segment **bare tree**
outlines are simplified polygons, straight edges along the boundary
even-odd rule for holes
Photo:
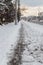
[[[18,0],[18,23],[20,20],[20,0]]]
[[[22,14],[20,13],[20,0],[15,0],[15,24],[17,24],[17,20],[19,22],[20,21],[20,15]],[[17,6],[19,7],[17,8]],[[18,9],[18,10],[17,9]]]

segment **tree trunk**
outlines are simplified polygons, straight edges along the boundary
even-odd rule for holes
[[[17,23],[17,0],[15,0],[15,26]]]
[[[20,0],[18,0],[18,23],[20,20]]]

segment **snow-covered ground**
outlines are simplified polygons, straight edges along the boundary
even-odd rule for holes
[[[9,51],[10,53],[11,46],[12,44],[14,48],[15,48],[17,44],[14,43],[18,41],[17,40],[19,36],[20,22],[18,25],[14,25],[14,23],[10,23],[7,25],[0,26],[0,65],[8,65],[6,64],[7,60],[7,58]]]
[[[23,21],[24,28],[25,32],[25,43],[23,44],[26,44],[25,51],[23,52],[22,59],[22,63],[23,61],[22,65],[43,65],[43,25],[39,25],[34,23],[26,22]]]
[[[23,21],[19,21],[21,22],[17,24],[19,25],[14,25],[14,23],[11,23],[7,25],[0,26],[0,65],[8,65],[6,64],[7,62],[7,58],[8,54],[10,51],[11,47],[14,48],[16,48],[17,43],[16,45],[15,43],[15,41],[16,43],[19,38],[19,32],[21,25],[22,22],[24,29],[24,36],[25,34],[24,38],[25,38],[24,42],[25,46],[26,44],[25,49],[22,56],[22,65],[43,65],[43,25],[36,24],[31,22],[32,23],[25,21],[21,20]],[[12,53],[13,53],[13,52],[12,51]]]

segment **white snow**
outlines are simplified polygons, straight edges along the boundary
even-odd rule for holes
[[[20,26],[20,22],[18,25],[14,25],[14,23],[10,23],[7,25],[0,26],[0,65],[8,65],[6,64],[7,60],[7,56],[11,48],[11,45],[14,45],[14,49],[16,47],[17,43],[16,43],[19,36],[18,37]]]
[[[22,60],[23,61],[22,65],[43,65],[43,25],[35,24],[36,23],[31,23],[26,21],[26,22],[22,20],[23,22],[24,28],[25,32],[24,30],[25,34],[24,32],[25,36],[25,43],[23,44],[26,44],[25,49],[24,53],[23,51]]]
[[[15,48],[17,44],[17,43],[14,42],[17,42],[18,38],[19,38],[19,31],[21,26],[21,23],[23,24],[23,27],[24,27],[24,35],[25,35],[25,40],[24,40],[24,44],[26,44],[24,52],[23,52],[23,55],[22,55],[22,64],[21,65],[43,65],[43,25],[36,24],[31,22],[32,23],[25,21],[22,20],[22,21],[20,21],[21,23],[18,23],[18,25],[14,25],[14,23],[11,23],[7,25],[0,26],[0,65],[7,65],[7,62],[8,60],[7,60],[7,57],[10,50],[11,48],[11,46],[12,48]],[[13,46],[13,47],[12,46]],[[13,51],[12,51],[13,52]]]

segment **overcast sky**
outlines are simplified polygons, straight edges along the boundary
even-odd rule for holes
[[[19,0],[22,2],[20,3],[26,5],[31,6],[38,6],[43,5],[43,0]]]

